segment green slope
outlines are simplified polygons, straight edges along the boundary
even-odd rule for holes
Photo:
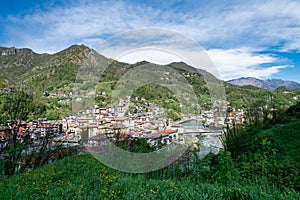
[[[0,183],[0,191],[1,199],[75,199],[191,199],[200,200],[209,199],[213,200],[218,199],[273,199],[294,200],[299,198],[299,194],[289,189],[282,191],[273,186],[267,185],[245,185],[237,183],[225,185],[226,184],[209,183],[204,180],[199,180],[196,182],[192,182],[187,178],[175,178],[163,179],[158,177],[150,179],[144,174],[132,174],[124,173],[108,168],[88,154],[84,154],[69,157],[55,163],[21,175],[17,175],[8,180],[2,180]]]
[[[246,182],[252,182],[256,180],[266,180],[282,188],[289,187],[299,190],[300,188],[300,181],[299,177],[300,171],[300,120],[298,120],[282,126],[264,130],[260,130],[256,127],[250,128],[236,132],[232,131],[229,132],[223,136],[225,149],[230,153],[235,169],[238,172],[235,176]]]
[[[149,63],[145,61],[134,64],[130,64],[114,61],[104,57],[98,54],[94,51],[83,45],[74,45],[55,54],[39,54],[35,53],[29,49],[23,49],[22,52],[14,55],[0,55],[0,81],[0,88],[11,86],[24,89],[30,93],[34,93],[39,102],[46,104],[53,108],[57,109],[58,114],[66,111],[66,107],[62,112],[60,106],[56,106],[54,101],[41,97],[44,91],[56,93],[70,92],[74,87],[74,82],[78,83],[75,87],[82,91],[88,88],[95,87],[91,82],[107,82],[112,90],[122,76],[132,69],[140,65]],[[281,90],[269,91],[253,87],[238,87],[224,82],[227,100],[234,107],[246,110],[252,107],[267,105],[269,109],[274,106],[278,107],[294,105],[297,100],[296,96],[300,95],[300,90]],[[192,87],[197,97],[200,108],[206,110],[211,108],[210,94],[206,83],[202,75],[204,75],[214,82],[222,83],[222,81],[218,80],[212,75],[205,71],[196,69],[184,63],[181,62],[177,63],[172,63],[166,66],[174,69],[185,78]],[[104,72],[100,66],[100,69],[91,67],[86,70],[81,68],[89,56],[102,66],[108,65]],[[141,88],[139,95],[143,97],[156,95],[148,94],[150,92]],[[160,99],[168,99],[170,95],[162,93]],[[111,99],[108,93],[106,99]],[[69,107],[67,113],[71,111]],[[183,89],[185,87],[178,85]]]

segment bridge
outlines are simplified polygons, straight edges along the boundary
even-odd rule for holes
[[[206,149],[216,149],[214,150],[218,151],[218,149],[223,148],[222,144],[219,138],[219,137],[222,133],[222,129],[215,129],[204,127],[201,121],[198,116],[192,116],[175,122],[174,125],[179,125],[182,127],[178,128],[179,130],[179,134],[181,135],[187,140],[194,142],[198,141],[198,137],[199,135],[203,136],[203,145],[204,145]]]

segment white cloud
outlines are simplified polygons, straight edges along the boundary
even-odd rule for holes
[[[146,60],[153,63],[161,64],[165,64],[182,61],[194,66],[205,70],[224,80],[228,80],[241,77],[246,77],[267,78],[278,73],[283,69],[289,67],[288,65],[273,65],[274,61],[278,63],[279,59],[270,55],[266,55],[253,53],[246,50],[238,49],[231,49],[227,50],[219,49],[215,49],[207,50],[206,52],[215,66],[206,61],[207,59],[204,53],[190,51],[187,49],[179,49],[180,55],[161,49],[143,48],[132,51],[121,53],[126,48],[120,48],[114,49],[105,52],[106,55],[114,55],[117,51],[120,55],[116,59],[123,62],[132,63],[137,63],[135,62]],[[267,67],[263,67],[260,65],[267,65]],[[192,60],[188,60],[188,58],[192,58]]]
[[[132,29],[146,27],[154,27],[169,28],[189,37],[208,48],[208,53],[218,67],[219,73],[224,80],[244,76],[267,77],[277,73],[287,67],[283,64],[277,65],[278,59],[273,56],[253,53],[255,49],[271,49],[277,46],[275,50],[279,51],[300,50],[300,2],[292,0],[277,1],[251,1],[251,3],[244,1],[235,4],[225,3],[221,5],[211,2],[202,3],[191,6],[180,12],[171,8],[154,8],[150,6],[121,1],[113,2],[97,2],[89,3],[85,1],[76,3],[67,7],[58,7],[44,11],[38,10],[24,16],[11,16],[6,19],[8,24],[3,29],[10,38],[7,43],[31,48],[38,52],[55,52],[75,43],[82,43],[95,48],[99,43],[104,41],[111,36]],[[162,60],[159,53],[149,52],[149,56],[140,60],[148,59],[159,62],[177,61],[175,57],[165,55]],[[184,48],[184,52],[192,57],[198,54]],[[132,61],[136,58],[146,54],[139,54],[126,59]],[[261,67],[267,63],[268,67]],[[168,42],[172,45],[172,39]],[[242,45],[245,49],[239,49]],[[200,63],[194,63],[195,67]]]
[[[274,74],[279,73],[281,69],[287,68],[288,66],[281,65],[277,66],[271,65],[279,61],[279,59],[275,57],[270,55],[258,54],[252,52],[246,49],[231,49],[227,50],[219,49],[212,49],[207,51],[208,54],[216,66],[222,79],[227,80],[242,77],[250,77],[263,78],[272,76]],[[267,64],[269,65],[266,68],[261,66]]]
[[[128,52],[124,52],[126,53],[120,55],[117,59],[118,60],[122,62],[130,63],[132,64],[141,61],[145,60],[152,63],[161,64],[168,64],[172,62],[176,62],[183,61],[183,59],[172,53],[161,49],[141,48],[142,49],[137,49],[133,51]]]
[[[159,64],[167,64],[173,62],[183,61],[195,67],[203,69],[213,74],[217,77],[226,80],[240,77],[251,76],[259,78],[264,78],[272,76],[288,66],[284,65],[276,65],[273,63],[282,63],[281,59],[272,55],[254,52],[247,48],[231,49],[212,49],[205,51],[196,43],[182,35],[176,32],[162,29],[144,29],[142,30],[132,31],[122,34],[115,38],[109,41],[98,49],[99,53],[111,58],[124,62],[133,63],[145,60]],[[147,32],[147,34],[142,33]]]
[[[37,11],[24,17],[14,16],[8,18],[8,23],[12,23],[9,31],[12,37],[16,35],[22,45],[28,46],[38,51],[57,50],[61,49],[75,42],[81,42],[88,38],[100,37],[102,40],[111,35],[135,28],[148,27],[154,27],[170,28],[188,36],[207,47],[211,45],[217,45],[222,48],[237,48],[237,44],[240,46],[247,46],[255,48],[267,48],[271,45],[277,45],[283,43],[283,50],[295,49],[300,50],[300,15],[298,11],[300,10],[300,2],[289,0],[284,1],[267,1],[266,3],[259,1],[248,3],[244,2],[232,5],[220,5],[212,3],[207,3],[207,5],[195,6],[188,11],[178,12],[172,8],[166,9],[155,9],[149,6],[141,6],[133,3],[115,2],[97,2],[89,3],[85,2],[72,5],[69,7],[53,8],[46,11]],[[12,28],[18,24],[25,28],[21,30]],[[47,48],[47,44],[53,45]]]

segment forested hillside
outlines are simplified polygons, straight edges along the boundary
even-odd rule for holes
[[[146,61],[133,64],[129,64],[111,60],[98,54],[93,50],[85,46],[74,45],[60,52],[53,54],[38,54],[29,49],[14,49],[1,48],[2,52],[9,52],[0,56],[0,87],[2,91],[7,91],[9,87],[16,91],[25,91],[31,95],[36,103],[44,108],[44,112],[40,113],[38,117],[47,117],[53,119],[59,118],[71,113],[72,92],[76,91],[83,93],[89,89],[93,89],[97,92],[108,91],[101,98],[95,97],[95,101],[102,107],[110,103],[111,93],[114,88],[122,76],[129,70],[141,65],[148,64]],[[279,88],[273,91],[261,89],[251,86],[246,86],[240,87],[223,82],[217,79],[206,71],[196,69],[184,63],[181,62],[177,63],[172,63],[167,66],[175,70],[185,78],[192,87],[198,99],[198,105],[197,109],[203,110],[207,110],[211,109],[211,102],[209,90],[205,81],[203,75],[211,77],[213,81],[224,84],[226,92],[226,98],[232,108],[247,110],[256,107],[260,107],[279,109],[286,108],[296,103],[300,95],[300,89],[291,90],[284,88]],[[97,85],[90,84],[88,76],[78,76],[78,73],[83,74],[80,70],[87,60],[92,60],[91,57],[98,63],[107,67],[105,71],[98,69],[91,71],[98,80],[94,81]],[[146,91],[143,85],[135,94],[144,97],[153,97],[155,90]],[[164,92],[160,93],[160,99],[177,102],[178,98],[171,92],[171,94]],[[180,114],[177,107],[170,108],[174,116]],[[162,106],[166,106],[161,100],[152,98],[148,100],[155,100]],[[147,89],[158,87],[152,84]],[[98,78],[97,74],[101,74]],[[107,103],[103,104],[104,100]]]

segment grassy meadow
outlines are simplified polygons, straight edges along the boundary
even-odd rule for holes
[[[48,165],[30,172],[18,175],[8,179],[1,180],[0,187],[0,191],[1,199],[97,199],[198,199],[212,199],[210,200],[219,199],[271,199],[269,200],[277,199],[292,200],[299,199],[299,193],[292,189],[279,189],[274,185],[264,182],[253,184],[242,184],[238,182],[224,183],[212,182],[200,179],[196,180],[192,179],[188,176],[179,178],[171,177],[164,179],[158,178],[149,178],[148,174],[131,174],[125,173],[106,167],[88,153],[84,153],[77,155],[67,157],[51,165]]]

